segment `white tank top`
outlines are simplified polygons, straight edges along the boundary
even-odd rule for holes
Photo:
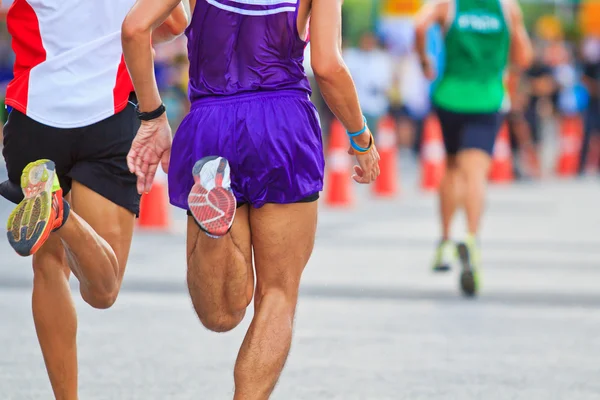
[[[14,66],[14,78],[7,87],[6,105],[14,108],[40,123],[59,128],[83,127],[105,119],[123,110],[126,106],[133,87],[122,56],[121,27],[124,18],[136,0],[14,0],[7,14],[7,26],[12,38],[16,59]]]

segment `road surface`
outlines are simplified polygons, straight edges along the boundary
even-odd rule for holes
[[[409,179],[396,199],[375,201],[364,188],[357,188],[353,209],[332,210],[322,205],[316,249],[304,276],[292,352],[273,400],[418,400],[422,399],[467,400],[596,400],[600,398],[600,212],[600,186],[598,181],[551,181],[491,188],[483,232],[483,292],[477,300],[464,299],[459,293],[457,268],[445,275],[434,275],[428,270],[438,236],[435,198],[415,191]],[[184,214],[173,211],[173,225],[169,233],[136,233],[122,294],[111,311],[92,310],[78,298],[81,399],[88,400],[232,399],[232,367],[251,313],[236,331],[226,334],[207,333],[195,316],[185,290]],[[31,260],[17,257],[3,239],[0,243],[0,344],[0,399],[5,400],[44,400],[52,398],[30,315]],[[0,218],[5,221],[11,206],[0,199]],[[465,229],[460,217],[456,224],[457,239]]]

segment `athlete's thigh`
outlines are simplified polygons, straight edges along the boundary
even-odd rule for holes
[[[252,231],[252,239],[257,280],[257,299],[267,290],[275,288],[281,289],[292,296],[296,296],[302,273],[312,253],[317,225],[317,217],[318,201],[307,203],[281,204],[267,204],[258,209],[252,209],[250,215],[250,223]]]
[[[135,214],[131,211],[123,207],[116,204],[82,184],[74,180],[72,184],[71,197],[71,206],[74,211],[91,226],[94,231],[104,239],[111,247],[115,253],[120,267],[120,278],[122,279],[129,253],[131,244],[135,221]]]
[[[229,242],[219,239],[214,239],[207,236],[199,227],[192,216],[188,216],[187,235],[187,246],[188,268],[196,268],[200,267],[200,270],[211,270],[210,276],[203,277],[210,285],[221,284],[214,281],[227,279],[227,268],[223,267],[223,262],[231,255],[223,253],[223,246]],[[230,236],[235,247],[229,251],[239,251],[244,258],[249,272],[249,276],[253,277],[252,254],[252,244],[250,232],[249,217],[249,206],[245,204],[237,208],[235,217],[230,232]],[[253,283],[253,279],[249,279]]]

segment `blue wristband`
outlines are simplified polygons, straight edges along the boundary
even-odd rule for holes
[[[361,147],[355,143],[354,138],[364,133],[367,129],[368,128],[367,123],[366,117],[363,116],[364,126],[362,130],[352,133],[348,131],[347,130],[347,134],[350,138],[350,142],[351,146],[356,152],[361,153],[366,153],[372,148],[373,144],[373,138],[371,134],[371,136],[369,146],[366,148]]]
[[[368,152],[373,146],[373,137],[371,134],[369,145],[367,148],[364,148],[357,145],[351,137],[350,143],[353,149],[359,153],[363,154]]]
[[[366,117],[363,116],[364,126],[361,130],[353,133],[347,131],[347,135],[352,138],[362,134],[366,131],[367,127],[367,122]]]

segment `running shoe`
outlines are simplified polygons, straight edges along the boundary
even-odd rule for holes
[[[451,269],[451,265],[455,259],[456,251],[456,247],[454,243],[450,241],[446,240],[440,242],[437,248],[434,261],[432,268],[433,272],[446,272]]]
[[[471,297],[476,295],[480,287],[480,253],[476,238],[470,235],[469,235],[464,242],[458,244],[457,248],[460,261],[462,265],[462,271],[460,281],[461,289],[464,295]]]
[[[192,171],[195,183],[190,192],[188,199],[188,205],[191,213],[202,230],[211,237],[216,238],[226,235],[232,226],[236,210],[236,199],[231,189],[230,168],[227,159],[217,156],[210,156],[201,159],[195,165]]]
[[[7,224],[7,235],[9,243],[19,255],[24,256],[32,255],[45,243],[51,232],[63,226],[64,206],[62,191],[55,170],[55,163],[49,160],[43,159],[28,164],[23,170],[21,178],[21,187],[25,197],[9,216]]]

